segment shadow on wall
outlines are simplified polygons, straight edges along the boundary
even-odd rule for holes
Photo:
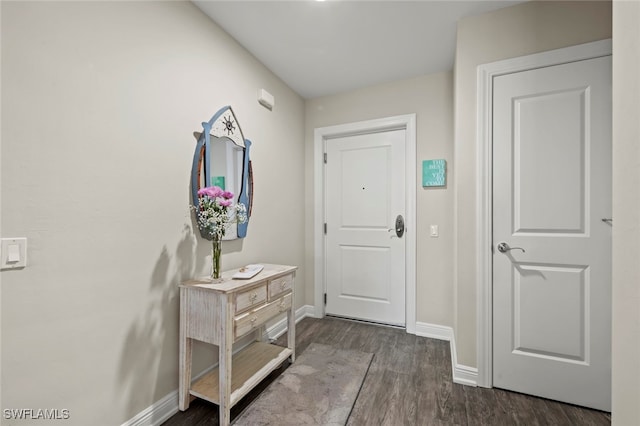
[[[194,272],[204,270],[206,257],[197,255],[198,241],[192,227],[185,223],[181,237],[173,257],[164,245],[151,275],[149,292],[140,303],[141,310],[128,331],[121,356],[118,372],[118,382],[121,389],[121,397],[126,405],[128,414],[131,418],[178,387],[178,371],[179,299],[178,283],[193,277]],[[171,264],[172,260],[176,262],[174,269]]]

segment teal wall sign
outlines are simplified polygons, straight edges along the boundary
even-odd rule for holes
[[[211,179],[211,185],[213,186],[217,186],[224,190],[226,189],[225,182],[225,176],[212,176]]]
[[[441,187],[446,186],[446,160],[442,159],[437,159],[435,160],[423,160],[422,169],[422,187]]]

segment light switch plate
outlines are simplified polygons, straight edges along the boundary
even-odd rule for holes
[[[27,238],[2,238],[0,241],[0,269],[4,270],[11,269],[17,269],[26,267],[27,263]]]
[[[438,225],[430,225],[430,236],[433,238],[435,238],[439,236],[439,229]]]

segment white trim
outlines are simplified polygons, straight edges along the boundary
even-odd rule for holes
[[[324,296],[324,235],[323,231],[324,227],[324,157],[323,155],[324,147],[322,142],[324,137],[317,128],[314,132],[314,197],[315,199],[314,218],[313,222],[314,226],[314,297],[315,317],[319,318],[324,318],[324,306],[323,302]]]
[[[455,335],[452,327],[418,322],[416,325],[416,335],[423,337],[431,338],[450,342],[450,347],[452,374],[452,379],[454,383],[470,386],[477,386],[478,372],[477,368],[464,365],[457,363],[457,351],[455,341]]]
[[[406,198],[405,230],[406,246],[406,264],[405,325],[407,333],[416,334],[416,197],[417,185],[416,134],[416,114],[404,115],[358,122],[318,128],[314,132],[314,231],[314,295],[315,317],[320,318],[324,317],[324,290],[325,286],[324,271],[325,254],[323,229],[324,217],[324,167],[323,146],[326,139],[358,134],[395,129],[405,129],[406,133]]]
[[[126,422],[121,425],[123,426],[153,426],[160,425],[178,412],[178,391],[176,390],[165,396],[165,397],[148,407]]]
[[[610,55],[612,51],[612,43],[609,39],[496,62],[480,65],[477,70],[477,118],[476,211],[476,248],[477,332],[477,385],[485,387],[492,387],[492,233],[492,118],[492,108],[493,78],[501,75]]]
[[[463,365],[456,364],[453,368],[453,382],[459,384],[468,386],[477,387],[478,385],[478,372],[477,368]]]
[[[418,322],[416,324],[416,335],[421,337],[425,337],[440,340],[451,341],[453,337],[453,331],[452,327],[438,325],[426,323]]]
[[[456,383],[469,386],[474,386],[474,387],[478,385],[478,369],[474,367],[467,366],[462,364],[459,364],[457,358],[457,349],[455,337],[455,334],[452,334],[451,345],[452,372],[453,378],[453,382]]]
[[[175,390],[153,404],[146,408],[129,420],[120,426],[159,426],[168,419],[179,411],[178,398],[178,390]],[[271,339],[276,339],[286,331],[286,318],[280,321],[269,328],[266,333],[267,337]],[[306,305],[296,310],[296,323],[307,317],[314,317],[314,307],[310,305]],[[215,368],[219,365],[216,363],[199,374],[191,382],[195,382]],[[234,353],[249,345],[254,340],[252,339],[235,349]]]

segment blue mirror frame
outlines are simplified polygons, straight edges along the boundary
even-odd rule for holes
[[[225,106],[216,112],[210,120],[202,123],[203,131],[197,141],[193,158],[191,178],[192,202],[197,211],[199,204],[197,193],[204,181],[206,187],[211,185],[212,172],[211,167],[211,156],[213,151],[211,147],[211,136],[230,140],[236,145],[243,149],[243,156],[240,193],[236,195],[236,203],[244,205],[247,213],[247,220],[242,223],[237,223],[237,238],[246,238],[253,201],[253,176],[250,158],[250,148],[252,144],[250,140],[245,139],[231,106]],[[212,238],[200,230],[201,235],[207,239]]]

